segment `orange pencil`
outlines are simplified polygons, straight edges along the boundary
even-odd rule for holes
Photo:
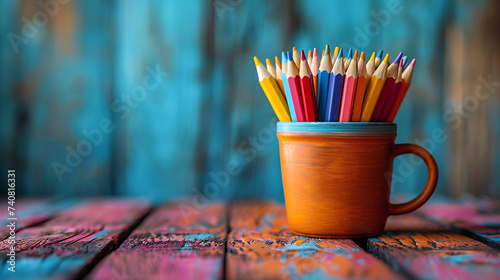
[[[308,53],[307,62],[310,68],[311,68],[313,55],[312,50],[309,50]]]
[[[301,90],[302,94],[302,100],[304,108],[305,121],[309,122],[313,122],[318,120],[317,107],[316,98],[314,94],[314,89],[311,71],[307,62],[304,51],[302,49],[301,54],[300,77]]]
[[[317,48],[314,48],[312,61],[311,65],[311,70],[313,77],[314,91],[316,99],[317,99],[318,91],[318,79],[319,63],[319,59],[318,55]]]
[[[358,76],[357,80],[355,97],[351,119],[352,122],[358,122],[360,121],[363,102],[364,98],[367,79],[367,74],[365,62],[365,53],[361,52],[360,58],[358,64]]]
[[[361,117],[361,122],[369,122],[371,119],[374,111],[379,99],[386,81],[389,55],[387,54],[384,59],[371,77],[369,85],[365,93]]]
[[[394,120],[406,95],[411,84],[412,77],[414,66],[416,61],[417,60],[413,59],[407,68],[403,71],[402,76],[402,80],[401,87],[394,103],[386,120],[386,122],[394,122]]]
[[[292,53],[293,57],[293,60],[296,65],[297,69],[300,69],[300,55],[296,47],[293,47]]]
[[[341,108],[339,118],[339,122],[350,122],[352,114],[354,99],[356,90],[358,73],[357,72],[357,50],[356,50],[352,59],[349,63],[349,67],[346,72],[343,90],[343,94]]]

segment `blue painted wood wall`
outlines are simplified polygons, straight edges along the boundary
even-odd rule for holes
[[[118,195],[147,196],[161,200],[193,195],[202,198],[268,197],[283,200],[274,114],[258,84],[252,57],[270,58],[294,46],[306,50],[330,44],[356,48],[370,53],[382,48],[393,56],[402,50],[411,58],[417,57],[417,64],[411,90],[397,118],[399,142],[425,143],[437,160],[441,173],[438,191],[447,194],[458,195],[466,192],[493,195],[498,194],[500,155],[498,145],[500,132],[498,83],[500,79],[498,48],[500,40],[490,26],[498,26],[497,16],[498,6],[494,1],[368,1],[251,1],[247,0],[183,1],[70,1],[66,0],[20,1],[1,0],[0,8],[1,115],[0,142],[0,173],[15,167],[18,178],[18,191],[23,195],[54,195],[61,196]],[[425,184],[426,171],[423,165],[413,164],[407,159],[397,159],[395,167],[401,180],[393,183],[395,192],[417,192]],[[475,89],[483,84],[484,95],[477,96]]]

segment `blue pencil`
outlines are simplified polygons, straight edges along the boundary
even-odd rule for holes
[[[328,88],[328,94],[326,110],[325,115],[325,121],[330,122],[338,122],[339,118],[340,105],[341,105],[342,90],[345,72],[342,53],[342,49],[340,49],[339,53],[334,65],[330,74],[330,78]]]
[[[383,51],[384,50],[380,49],[377,54],[374,61],[375,63],[375,69],[380,65],[383,53]]]
[[[282,51],[282,79],[285,92],[285,95],[287,100],[290,113],[292,121],[294,122],[298,121],[295,113],[295,109],[293,104],[293,100],[291,94],[289,83],[286,75],[287,63],[288,63],[287,56],[284,51],[283,53]]]
[[[407,62],[408,58],[407,56],[403,56],[402,59],[403,60],[402,63],[403,67],[402,70],[404,71],[408,65]]]
[[[326,45],[326,48],[320,64],[318,75],[318,113],[319,121],[325,121],[325,115],[327,102],[328,92],[328,87],[330,76],[330,72],[332,68],[331,60],[330,49],[329,45]]]

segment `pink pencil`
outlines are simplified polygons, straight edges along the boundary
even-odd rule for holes
[[[350,122],[351,120],[352,113],[357,81],[358,74],[357,71],[357,49],[354,55],[353,60],[350,64],[345,76],[341,108],[339,118],[339,122]]]

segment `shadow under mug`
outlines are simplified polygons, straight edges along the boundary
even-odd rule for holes
[[[412,144],[394,144],[397,133],[397,125],[392,123],[350,122],[343,123],[323,122],[277,122],[277,136],[279,140],[281,166],[286,208],[289,226],[295,234],[313,237],[332,238],[350,238],[374,236],[379,235],[383,232],[388,216],[409,213],[421,207],[432,195],[436,187],[438,179],[438,167],[432,155],[422,147]],[[424,190],[414,199],[404,204],[390,204],[390,195],[393,161],[396,156],[408,153],[419,156],[426,164],[428,171],[428,178]]]

